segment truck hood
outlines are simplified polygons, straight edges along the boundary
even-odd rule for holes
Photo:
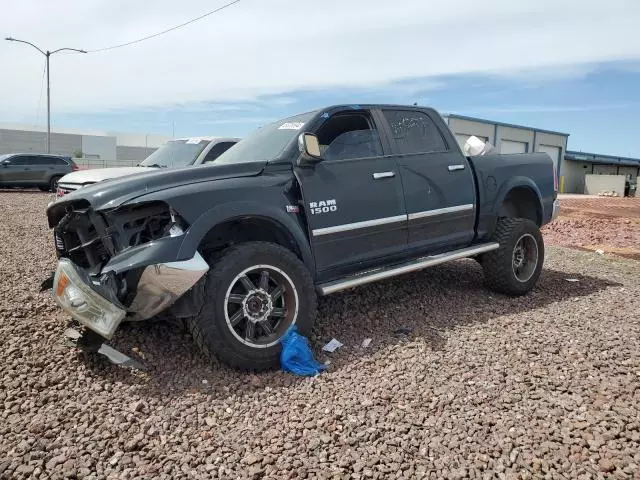
[[[62,197],[48,206],[47,213],[50,220],[64,210],[67,204],[74,202],[89,203],[94,210],[114,208],[137,197],[162,190],[189,184],[232,178],[260,175],[267,162],[253,162],[224,165],[214,164],[171,169],[158,169],[144,168],[142,173],[131,174],[124,177],[108,179],[79,189]]]
[[[152,172],[156,170],[155,168],[147,167],[116,167],[112,168],[90,169],[76,171],[68,174],[61,178],[59,182],[61,184],[77,184],[81,185],[94,183],[103,181],[108,179],[120,177],[143,172]]]

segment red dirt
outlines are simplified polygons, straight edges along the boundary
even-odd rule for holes
[[[556,220],[542,229],[547,244],[571,247],[595,251],[600,249],[606,252],[640,260],[640,198],[617,198],[604,197],[600,198],[560,198],[561,214]]]

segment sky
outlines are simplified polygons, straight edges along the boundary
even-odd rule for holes
[[[640,158],[640,145],[636,140],[640,117],[640,1],[632,0],[589,1],[579,0],[452,0],[443,3],[430,0],[331,0],[304,2],[293,0],[244,0],[198,22],[138,44],[100,52],[92,51],[133,40],[170,28],[222,5],[230,0],[154,0],[152,9],[147,0],[22,0],[2,9],[0,35],[27,40],[47,50],[70,47],[88,50],[86,54],[61,52],[51,57],[52,125],[57,127],[181,136],[198,135],[245,135],[261,125],[300,112],[338,103],[392,103],[430,105],[444,114],[454,113],[569,133],[569,149]],[[7,66],[0,77],[0,121],[45,126],[44,57],[28,45],[0,41],[0,61]]]

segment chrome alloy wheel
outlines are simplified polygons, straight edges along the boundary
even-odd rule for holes
[[[276,267],[268,265],[255,265],[240,272],[232,281],[226,293],[224,309],[227,326],[235,337],[245,345],[255,348],[267,348],[276,344],[289,327],[296,322],[299,306],[298,293],[290,277],[283,271]]]
[[[535,239],[532,235],[527,233],[521,236],[516,243],[512,257],[512,267],[514,275],[518,281],[524,283],[530,280],[536,270],[539,256],[537,243]]]

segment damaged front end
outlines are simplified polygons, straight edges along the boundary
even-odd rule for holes
[[[57,303],[83,325],[106,339],[110,339],[122,321],[149,319],[168,309],[197,283],[210,267],[198,252],[190,259],[177,260],[176,256],[188,225],[180,215],[164,202],[150,202],[125,205],[105,211],[94,211],[86,200],[80,199],[51,207],[48,212],[50,226],[54,228],[54,243],[59,261],[52,287],[53,296]]]

